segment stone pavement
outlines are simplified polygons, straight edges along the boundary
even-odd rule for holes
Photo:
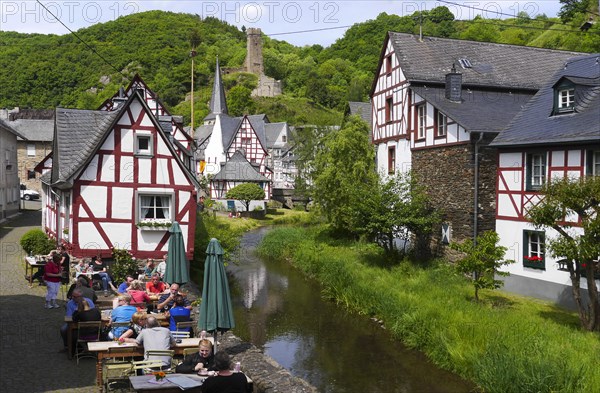
[[[3,392],[98,392],[95,383],[95,359],[82,359],[78,365],[67,357],[66,353],[59,353],[62,343],[59,331],[65,312],[64,308],[54,309],[44,309],[44,300],[46,287],[34,285],[31,289],[24,277],[24,253],[19,244],[20,239],[24,233],[33,228],[41,228],[41,210],[24,210],[17,216],[3,223],[0,229],[0,388]],[[63,305],[63,301],[58,302]]]
[[[41,227],[41,211],[33,204],[34,208],[23,212],[0,225],[0,392],[98,392],[95,382],[95,360],[90,358],[81,359],[79,365],[73,360],[69,360],[66,353],[58,353],[62,346],[59,329],[63,321],[65,311],[64,307],[53,309],[44,309],[46,287],[35,284],[31,289],[24,277],[24,260],[25,254],[19,244],[20,238],[30,229]],[[292,376],[272,359],[266,356],[254,346],[243,342],[229,332],[218,337],[220,349],[225,350],[232,355],[234,361],[241,361],[242,370],[254,380],[254,393],[297,393],[316,392],[316,389],[306,382]],[[186,285],[185,289],[194,297],[199,295],[197,287],[192,283]],[[63,299],[63,295],[59,292],[59,299]],[[58,303],[64,305],[64,300]]]

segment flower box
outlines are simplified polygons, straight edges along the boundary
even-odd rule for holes
[[[545,267],[545,262],[543,258],[542,257],[534,256],[528,257],[530,256],[524,256],[523,261],[523,266],[529,268],[541,270],[546,270]]]
[[[165,219],[148,219],[139,222],[135,225],[140,229],[146,231],[163,231],[168,230],[172,225],[172,221]]]
[[[168,226],[138,226],[139,229],[143,231],[165,231],[169,230],[170,227]]]

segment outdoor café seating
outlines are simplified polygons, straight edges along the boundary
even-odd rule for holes
[[[87,343],[92,342],[96,342],[100,341],[100,335],[102,323],[101,321],[89,321],[85,322],[78,322],[77,327],[77,340],[75,348],[75,356],[78,365],[80,359],[86,357],[90,357],[95,358],[95,354],[88,351]]]

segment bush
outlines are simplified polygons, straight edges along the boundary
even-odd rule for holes
[[[20,240],[20,244],[24,251],[29,254],[40,255],[45,255],[49,254],[52,250],[56,248],[56,243],[52,240],[48,238],[44,232],[40,229],[32,229],[24,234]]]
[[[124,281],[127,275],[131,275],[135,278],[137,277],[138,267],[137,261],[134,259],[128,250],[114,248],[112,252],[112,256],[115,261],[111,267],[111,273],[115,281],[115,285]]]

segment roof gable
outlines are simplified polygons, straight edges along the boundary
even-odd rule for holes
[[[256,182],[268,182],[269,180],[259,172],[258,167],[250,163],[243,155],[240,151],[236,151],[228,161],[221,165],[221,170],[213,178],[213,180],[224,181]]]

